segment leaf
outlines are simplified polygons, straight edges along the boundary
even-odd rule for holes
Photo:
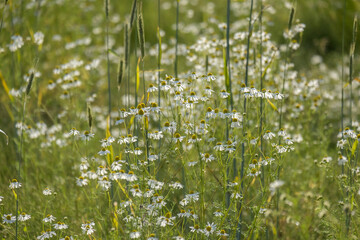
[[[352,154],[353,157],[354,155],[358,145],[358,141],[357,138],[353,144],[351,152]]]
[[[8,146],[8,140],[9,140],[8,136],[4,131],[0,129],[0,133],[4,134],[6,137],[6,143]]]
[[[15,200],[17,200],[17,195],[14,189],[12,189],[13,195],[14,193]]]
[[[0,78],[4,89],[8,96],[11,101],[13,101],[13,97],[12,96],[9,92],[9,89],[1,72],[0,73]]]
[[[278,110],[276,106],[268,99],[267,100],[267,101],[273,109],[277,112],[278,112]]]

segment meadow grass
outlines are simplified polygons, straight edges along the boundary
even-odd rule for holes
[[[342,38],[340,51],[335,60],[316,54],[302,53],[302,44],[307,28],[300,17],[308,14],[297,11],[307,3],[255,1],[226,1],[226,5],[216,1],[195,0],[117,1],[80,1],[75,4],[71,0],[9,1],[2,3],[0,33],[0,79],[1,83],[0,156],[0,239],[301,239],[357,239],[359,219],[358,203],[360,192],[357,177],[360,173],[358,162],[360,133],[359,110],[360,77],[357,67],[357,18],[346,6],[356,6],[350,1],[342,0],[342,27],[336,30]],[[350,16],[352,25],[350,47],[346,43],[347,22]],[[336,59],[337,67],[330,66]],[[349,47],[349,56],[344,52]]]

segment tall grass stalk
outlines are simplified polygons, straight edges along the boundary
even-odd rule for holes
[[[0,34],[1,32],[3,27],[3,23],[5,11],[8,1],[9,0],[4,0],[4,7],[2,13],[1,21],[0,26]]]
[[[179,30],[179,1],[181,0],[177,0],[176,5],[176,34],[175,39],[176,37],[175,50],[175,61],[174,68],[175,78],[178,78],[178,46]]]
[[[162,52],[161,48],[161,44],[160,21],[161,20],[160,16],[161,12],[160,5],[160,0],[158,0],[157,3],[157,13],[158,17],[157,22],[158,26],[157,27],[158,43],[158,47],[157,66],[157,72],[158,92],[158,106],[160,109],[161,105],[161,85],[160,80],[161,82],[160,73]],[[158,145],[158,166],[160,166],[161,159],[161,155],[160,151],[161,147],[161,140],[160,138]],[[159,110],[158,117],[158,131],[161,131],[161,113]]]
[[[284,96],[285,87],[285,83],[287,78],[287,73],[288,63],[290,56],[290,51],[289,44],[291,40],[290,38],[286,46],[285,57],[284,70],[282,82],[281,92]],[[284,100],[280,100],[279,115],[279,132],[282,128],[283,122],[283,104]],[[289,18],[287,30],[290,31],[291,29],[295,11],[294,7],[292,7]],[[278,160],[277,173],[276,178],[278,181],[280,177],[281,167],[281,160],[282,156],[280,156]],[[279,209],[279,205],[280,197],[278,190],[277,189],[276,198],[276,210],[278,213]],[[277,215],[276,218],[276,231],[279,236],[279,215]],[[279,136],[278,143],[280,146],[281,142],[281,136]]]
[[[110,52],[109,45],[109,0],[105,0],[105,6],[106,24],[106,50],[107,68],[107,72],[108,90],[108,113],[110,121],[109,127],[110,133],[111,131],[111,88],[110,73],[110,69],[109,50]]]
[[[345,23],[346,9],[346,5],[347,1],[345,0],[343,2],[343,7],[342,30],[342,40],[341,55],[342,60],[341,65],[342,63],[341,72],[341,127],[342,137],[343,139],[344,121],[344,79],[344,74],[345,68],[344,64],[345,50]],[[343,174],[344,170],[342,167],[342,172]]]
[[[243,180],[244,176],[245,154],[245,144],[246,128],[245,130],[246,124],[246,120],[247,104],[246,97],[244,97],[243,108],[243,122],[242,133],[243,137],[242,141],[242,145],[241,158],[242,156],[241,171],[240,175],[241,181],[241,193],[243,193],[244,188],[244,184]],[[247,46],[246,51],[247,49],[246,58],[245,80],[245,86],[249,85],[248,84],[249,61],[250,49],[250,40],[252,33],[252,20],[253,4],[253,0],[251,0],[249,19],[248,33]],[[240,212],[237,231],[236,236],[237,239],[241,239],[242,229],[242,223],[241,225],[242,217],[242,207],[244,199],[242,199],[240,203]]]
[[[227,18],[226,39],[226,53],[225,60],[226,58],[224,72],[225,70],[225,79],[226,83],[227,91],[230,91],[230,102],[231,112],[233,109],[233,105],[231,85],[231,67],[230,60],[230,30],[230,15],[231,1],[229,0],[227,2]],[[230,194],[227,190],[226,193],[226,208],[229,208],[230,202]],[[226,125],[226,140],[229,141],[229,124],[227,120]],[[230,167],[228,165],[228,158],[226,161],[226,174],[225,178],[228,179]],[[236,160],[234,157],[234,175],[235,177],[236,169]],[[227,108],[229,108],[229,101],[227,101]],[[223,187],[227,188],[226,186]]]

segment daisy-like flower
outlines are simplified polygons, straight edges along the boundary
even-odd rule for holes
[[[156,87],[152,84],[150,84],[148,89],[147,90],[148,93],[155,92],[157,91],[157,87]]]
[[[213,214],[217,217],[222,217],[224,215],[220,210],[216,210]]]
[[[47,196],[49,195],[52,195],[52,190],[48,189],[50,188],[45,188],[42,193],[44,193],[42,194]]]
[[[346,157],[342,155],[339,155],[338,160],[338,165],[345,165],[348,161]]]
[[[67,229],[68,227],[68,225],[64,223],[59,221],[58,223],[53,224],[53,227],[58,230]]]
[[[185,137],[180,135],[179,133],[175,133],[173,140],[176,142],[182,142]]]
[[[94,233],[96,230],[94,229],[95,223],[93,222],[89,222],[82,224],[81,228],[84,234],[90,235]]]
[[[77,178],[76,181],[77,186],[83,187],[82,186],[88,185],[88,179],[87,179],[82,176],[81,176]]]
[[[133,230],[130,234],[130,238],[132,239],[136,239],[140,238],[141,234],[141,233],[135,230]]]
[[[154,236],[156,236],[153,232],[152,235],[151,233],[147,239],[148,240],[158,240],[158,238]]]
[[[102,149],[103,148],[111,146],[111,144],[115,141],[115,137],[114,139],[111,135],[110,137],[103,139],[99,142],[101,142]]]
[[[208,153],[202,153],[201,156],[203,161],[207,162],[211,162],[211,161],[215,160],[215,157],[212,155]]]
[[[135,175],[133,171],[129,171],[127,175],[126,173],[126,178],[125,179],[130,182],[136,181],[138,179],[136,175]]]
[[[188,166],[191,167],[195,166],[198,162],[196,161],[191,161],[193,162],[188,162]]]
[[[198,224],[193,225],[195,226],[190,226],[190,231],[194,233],[202,233],[202,230]]]
[[[270,183],[269,188],[269,189],[271,193],[271,195],[274,195],[277,189],[284,185],[284,181],[280,180],[275,180],[274,182]]]
[[[224,151],[225,149],[224,145],[220,142],[218,142],[214,147],[215,150],[218,151]]]
[[[151,153],[148,158],[149,161],[154,161],[158,159],[159,157],[159,156],[153,153]]]
[[[10,189],[16,189],[21,187],[21,183],[16,180],[18,179],[13,179],[9,186]]]
[[[144,152],[139,148],[135,148],[134,150],[134,154],[136,155],[140,155]]]
[[[103,148],[97,153],[101,156],[102,156],[110,154],[110,151],[108,149],[104,148]]]
[[[225,237],[229,236],[229,233],[228,235],[224,229],[217,231],[217,233],[215,233],[219,236],[223,236]]]
[[[197,135],[195,134],[194,133],[188,141],[188,143],[195,143],[201,141],[201,138],[197,138]]]
[[[4,197],[2,196],[0,196],[0,203],[3,201]]]
[[[49,214],[48,213],[47,217],[46,217],[41,221],[46,222],[47,222],[51,223],[55,221],[57,219],[55,217]]]
[[[85,131],[84,134],[81,135],[82,140],[87,141],[88,141],[95,136],[93,135],[95,134],[88,132],[90,131]]]
[[[44,40],[44,34],[41,32],[36,32],[34,35],[34,43],[38,45],[42,45]]]
[[[10,51],[13,52],[14,52],[21,48],[24,44],[23,38],[22,37],[18,35],[15,35],[11,37],[11,44],[8,45]]]
[[[238,119],[236,118],[232,118],[231,127],[232,128],[240,128],[241,126],[241,125]]]
[[[71,240],[75,239],[71,236],[65,236],[64,238],[60,238],[60,240]]]
[[[16,216],[12,216],[12,214],[5,214],[1,217],[3,218],[3,223],[7,223],[10,224],[15,222],[16,220]]]
[[[204,230],[203,229],[203,233],[206,234],[204,235],[208,237],[216,231],[216,224],[214,223],[210,223],[208,222]]]
[[[263,136],[264,139],[268,140],[269,138],[269,140],[275,137],[276,137],[276,135],[270,131],[268,129]]]
[[[261,174],[261,170],[260,172],[259,170],[255,168],[251,168],[249,171],[248,176],[256,177],[257,176]]]
[[[107,169],[103,166],[99,166],[96,172],[97,175],[102,176],[106,174],[107,174]]]
[[[174,189],[182,189],[183,187],[183,185],[182,184],[178,182],[174,182],[174,183],[169,184],[169,188],[170,187]]]
[[[80,134],[81,133],[77,130],[75,129],[77,128],[72,128],[68,134],[68,135],[72,136],[70,135],[75,136],[76,136]]]
[[[111,187],[111,183],[106,176],[104,176],[98,180],[99,185],[105,190],[107,190]]]
[[[344,139],[340,139],[337,143],[337,148],[342,149],[343,149],[345,144],[346,144],[347,140]]]
[[[224,90],[221,90],[220,95],[221,98],[225,98],[224,99],[229,97],[230,96],[230,92],[229,94],[226,90],[222,89]]]
[[[197,192],[190,191],[190,193],[185,195],[185,198],[190,202],[195,202],[199,200],[199,193]]]
[[[153,133],[148,133],[148,137],[151,139],[155,140],[159,140],[163,138],[163,134],[162,131],[156,131]]]
[[[160,216],[157,220],[157,225],[158,225],[162,227],[170,226],[174,225],[173,221],[177,218],[175,217],[171,217],[171,213],[169,212],[164,216]]]

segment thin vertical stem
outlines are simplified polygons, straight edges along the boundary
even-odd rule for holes
[[[344,55],[345,37],[345,24],[346,6],[346,0],[344,0],[343,3],[343,9],[342,28],[342,62],[341,87],[341,127],[342,137],[343,139],[344,121],[344,67]]]
[[[106,23],[106,49],[107,67],[107,71],[108,89],[108,112],[110,124],[109,122],[109,129],[111,133],[111,95],[110,76],[110,69],[109,50],[109,4],[108,0],[106,0],[105,5]]]
[[[246,120],[247,102],[245,96],[244,98],[244,114],[242,132],[243,136],[242,143],[242,151],[241,156],[242,158],[240,178],[241,178],[241,193],[243,192],[244,186],[243,179],[244,175],[245,155],[245,147],[244,138],[246,135],[245,126],[246,128]],[[249,17],[248,37],[247,44],[246,62],[245,81],[245,86],[249,85],[248,84],[249,61],[250,49],[250,40],[252,33],[252,18],[253,4],[253,0],[251,0],[251,3]],[[236,236],[238,240],[241,239],[241,232],[242,224],[241,226],[242,216],[242,202],[240,202],[240,214],[239,218],[237,231]],[[242,201],[244,201],[243,198]]]
[[[178,41],[179,25],[179,0],[177,0],[176,11],[176,35],[175,52],[175,63],[174,68],[175,78],[178,78]]]

